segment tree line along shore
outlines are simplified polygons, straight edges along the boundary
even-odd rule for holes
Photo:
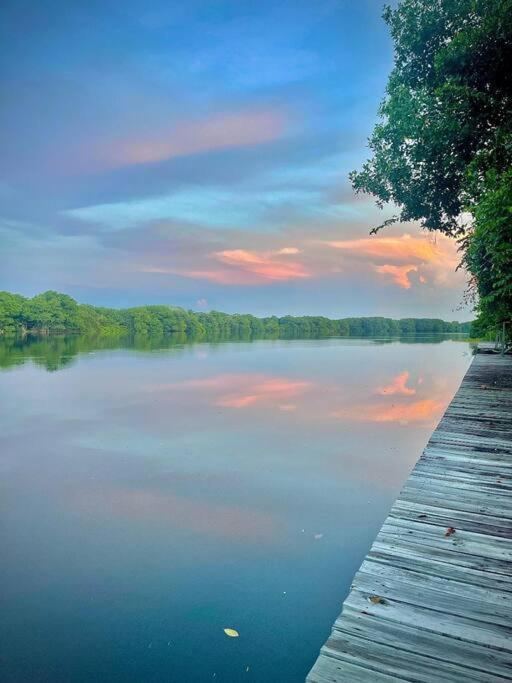
[[[383,317],[356,317],[333,319],[321,316],[273,316],[260,318],[249,314],[229,314],[215,311],[197,312],[169,305],[151,305],[120,309],[93,306],[79,303],[68,295],[52,291],[48,291],[30,298],[7,292],[0,292],[0,335],[4,337],[26,335],[79,334],[93,336],[128,337],[169,337],[177,335],[192,339],[247,336],[280,338],[346,336],[397,336],[439,333],[471,333],[471,322],[446,321],[427,318],[406,318],[397,320]]]

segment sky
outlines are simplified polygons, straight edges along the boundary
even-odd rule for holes
[[[371,237],[369,232],[393,211],[377,209],[371,197],[353,194],[347,175],[368,157],[367,140],[375,122],[394,54],[379,0],[266,0],[112,1],[3,0],[0,10],[0,77],[2,85],[0,120],[0,288],[29,296],[48,289],[63,291],[86,303],[114,306],[166,303],[192,309],[248,312],[258,315],[308,314],[334,317],[373,315],[471,319],[471,311],[461,307],[466,275],[457,269],[457,245],[446,237],[425,234],[416,224],[396,226]]]

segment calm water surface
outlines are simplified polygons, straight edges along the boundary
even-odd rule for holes
[[[406,477],[470,363],[470,349],[466,342],[381,344],[366,339],[199,344],[146,352],[125,348],[81,353],[60,370],[48,372],[35,345],[25,361],[0,372],[1,565],[0,680],[4,683],[227,682],[296,683],[303,681],[330,629],[355,572]],[[222,629],[235,628],[241,637],[229,639]]]

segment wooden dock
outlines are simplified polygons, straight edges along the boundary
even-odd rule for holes
[[[308,683],[409,681],[429,683],[512,681],[512,356],[479,353],[475,357],[461,385],[411,474],[354,579],[351,589],[332,631],[307,679]]]

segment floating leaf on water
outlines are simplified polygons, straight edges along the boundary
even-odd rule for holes
[[[223,629],[225,634],[230,637],[239,637],[239,634],[237,630],[230,628],[225,628]]]

